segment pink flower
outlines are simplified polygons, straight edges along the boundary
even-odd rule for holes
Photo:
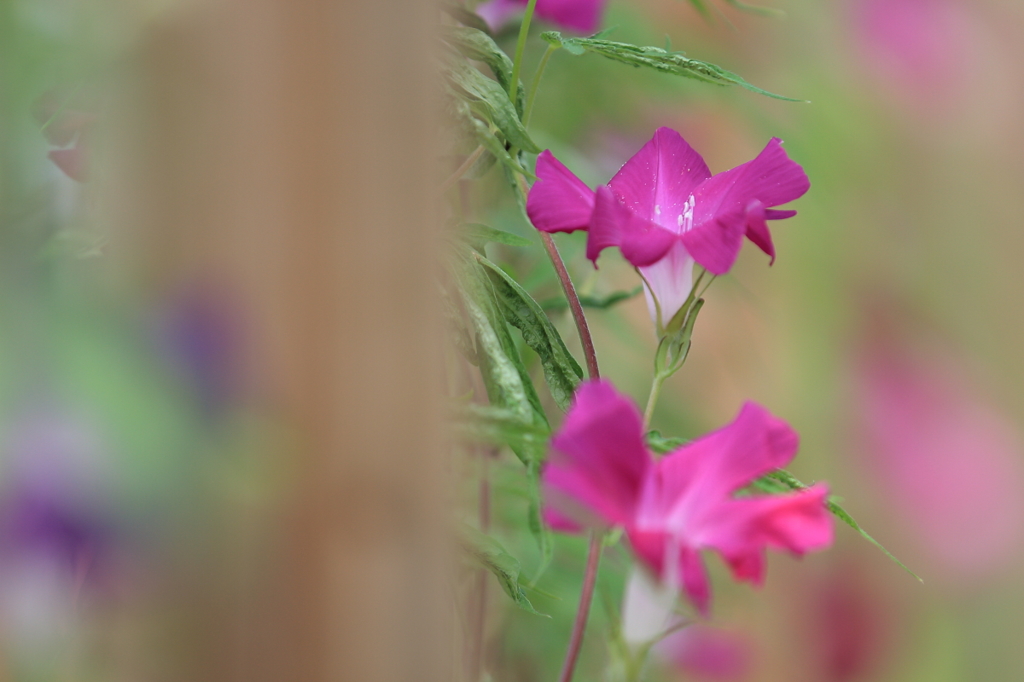
[[[535,11],[536,16],[563,29],[583,34],[590,34],[598,31],[606,0],[537,0]],[[491,0],[478,6],[475,11],[494,29],[500,28],[514,15],[522,11],[527,6],[527,0]]]
[[[62,102],[55,92],[50,91],[41,96],[35,103],[33,114],[40,125],[45,126],[43,133],[50,145],[54,147],[47,155],[69,178],[78,182],[84,182],[88,179],[89,151],[88,137],[96,118],[94,114],[64,106],[67,102]]]
[[[966,578],[981,579],[1007,565],[1024,534],[1024,509],[1019,492],[1024,485],[1020,436],[1013,422],[971,382],[960,358],[942,349],[925,353],[896,338],[882,337],[873,344],[857,368],[860,389],[858,404],[860,420],[857,426],[880,482],[900,511],[899,517],[928,554],[932,570],[962,582]]]
[[[737,579],[761,585],[766,571],[766,548],[781,549],[798,555],[828,546],[832,540],[832,521],[824,505],[828,490],[822,485],[785,495],[734,497],[735,493],[759,477],[790,462],[796,451],[799,439],[789,426],[755,403],[746,403],[733,423],[688,444],[656,461],[646,447],[641,417],[634,405],[605,380],[581,384],[562,428],[552,441],[553,452],[543,474],[546,521],[555,529],[576,533],[586,526],[623,528],[638,559],[664,583],[684,590],[701,613],[708,613],[711,586],[699,551],[710,548],[722,555]]]
[[[527,204],[528,215],[537,229],[548,232],[588,231],[587,255],[594,263],[603,249],[617,245],[627,261],[639,268],[649,287],[646,293],[655,323],[666,324],[681,307],[691,291],[694,262],[716,275],[725,274],[733,266],[745,236],[774,260],[775,252],[767,221],[792,217],[796,211],[772,209],[803,196],[810,184],[801,166],[790,160],[775,137],[755,159],[713,177],[700,155],[675,131],[663,127],[618,171],[608,184],[592,191],[547,150],[538,157],[536,168],[537,181],[531,189]],[[657,318],[655,300],[662,314]]]

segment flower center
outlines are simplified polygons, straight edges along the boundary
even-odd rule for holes
[[[684,205],[683,212],[677,216],[677,225],[680,234],[684,233],[692,229],[693,223],[693,212],[695,204],[695,200],[692,194],[691,194]]]

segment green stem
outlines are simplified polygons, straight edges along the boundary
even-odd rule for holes
[[[523,118],[523,124],[525,128],[529,125],[536,96],[543,73],[551,56],[558,48],[556,45],[549,45],[540,62],[529,87]]]
[[[657,372],[654,377],[643,417],[643,427],[645,434],[648,429],[663,385],[668,376],[661,372]]]
[[[511,78],[509,84],[509,96],[514,102],[519,81],[519,77],[524,49],[537,0],[529,0],[524,15],[519,32],[513,64],[513,68]]]

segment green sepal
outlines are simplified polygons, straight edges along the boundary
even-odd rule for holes
[[[520,330],[525,342],[539,356],[547,384],[554,400],[561,409],[566,410],[571,402],[575,389],[584,376],[582,368],[567,349],[559,333],[554,327],[541,307],[517,282],[494,263],[478,254],[474,257],[485,269],[494,288],[495,296],[506,321]]]
[[[584,38],[566,37],[555,31],[541,33],[541,38],[551,44],[565,49],[572,54],[579,55],[589,51],[613,60],[636,67],[650,68],[660,72],[693,79],[720,86],[737,85],[755,93],[782,100],[796,102],[807,101],[775,94],[752,85],[736,74],[710,63],[685,57],[682,52],[671,52],[659,47],[649,46],[640,46],[594,38]]]
[[[468,526],[463,531],[463,545],[468,554],[481,566],[491,572],[497,579],[503,590],[520,609],[539,616],[550,617],[537,611],[527,597],[524,589],[519,580],[521,569],[521,563],[510,554],[505,549],[496,539]]]

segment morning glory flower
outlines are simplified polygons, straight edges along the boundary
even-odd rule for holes
[[[627,261],[637,267],[643,277],[652,318],[664,326],[683,305],[692,290],[692,269],[696,263],[715,276],[727,273],[735,261],[745,236],[774,260],[775,250],[766,221],[790,218],[797,212],[772,208],[799,198],[810,188],[803,168],[788,158],[779,139],[773,137],[761,153],[752,160],[713,177],[701,156],[675,131],[663,126],[606,184],[592,191],[547,150],[538,157],[536,168],[537,181],[531,189],[527,204],[528,215],[537,229],[548,232],[588,231],[587,256],[595,263],[601,251],[610,246],[618,247]]]
[[[557,530],[576,533],[587,527],[621,527],[641,564],[661,583],[684,592],[701,613],[709,612],[710,586],[701,551],[712,549],[724,558],[736,579],[761,585],[766,575],[766,549],[786,550],[795,555],[827,547],[832,542],[833,524],[825,505],[828,489],[820,484],[790,494],[736,497],[736,493],[764,474],[788,464],[797,451],[798,435],[786,424],[755,403],[747,402],[731,423],[656,460],[646,447],[641,417],[636,407],[607,381],[582,383],[561,429],[552,440],[552,453],[543,475],[546,522]]]
[[[606,0],[537,0],[535,8],[535,16],[568,31],[584,34],[591,34],[598,31]],[[506,23],[510,18],[525,9],[528,0],[491,0],[478,6],[476,11],[488,24],[491,28],[496,30]]]

